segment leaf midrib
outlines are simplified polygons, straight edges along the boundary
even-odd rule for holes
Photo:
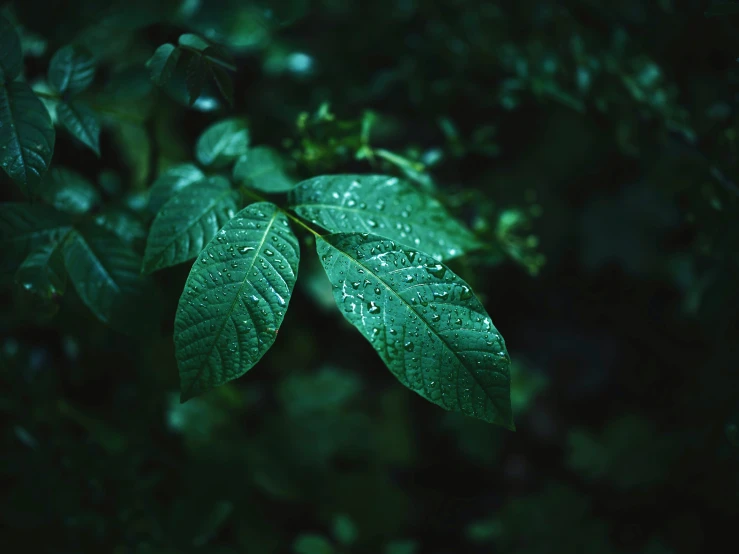
[[[24,154],[23,149],[18,132],[19,127],[15,124],[14,105],[11,94],[9,94],[9,86],[13,84],[13,83],[0,84],[0,89],[4,89],[7,102],[10,119],[10,134],[12,138],[14,138],[18,146],[18,151],[22,162],[23,182],[24,187],[28,193],[28,185],[29,187],[28,179],[27,162]]]
[[[254,256],[248,268],[244,274],[244,278],[235,295],[228,310],[225,313],[221,323],[208,350],[206,355],[202,358],[203,363],[185,392],[183,392],[183,398],[190,398],[192,390],[196,382],[198,382],[205,368],[205,363],[209,360],[216,345],[225,327],[226,322],[230,317],[248,279],[249,274],[254,266],[257,258],[275,221],[280,213],[279,209],[275,207],[272,217],[266,227],[262,238],[258,246],[254,252]]]
[[[461,365],[471,376],[485,394],[486,397],[489,401],[494,403],[487,391],[473,371],[464,363],[457,353],[445,339],[439,334],[435,330],[423,316],[415,310],[411,304],[410,304],[392,288],[378,275],[370,268],[354,258],[347,252],[326,240],[323,236],[317,237],[322,240],[341,253],[352,262],[359,266],[377,279],[389,291],[396,297],[411,311],[418,316],[418,317],[433,334],[438,337],[447,350],[451,352]]]

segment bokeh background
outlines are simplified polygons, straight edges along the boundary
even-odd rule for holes
[[[106,117],[100,160],[60,132],[53,159],[98,183],[101,192],[100,221],[141,248],[146,238],[146,189],[163,168],[192,159],[193,142],[208,124],[231,113],[248,118],[253,143],[277,147],[291,160],[297,179],[325,173],[380,172],[407,176],[445,201],[490,247],[454,262],[453,267],[472,285],[505,338],[513,361],[512,392],[516,433],[439,409],[403,388],[334,306],[329,287],[306,236],[298,286],[275,346],[244,378],[180,405],[172,336],[174,312],[189,267],[181,266],[155,274],[161,302],[141,315],[158,323],[159,332],[132,338],[101,326],[70,291],[51,306],[31,303],[7,280],[0,291],[1,543],[11,552],[211,553],[382,554],[490,553],[689,554],[730,551],[739,515],[739,254],[738,195],[739,8],[732,2],[604,0],[545,1],[385,0],[358,3],[336,0],[111,2],[19,0],[2,7],[21,27],[28,79],[40,91],[49,56],[71,40],[95,51],[103,67],[89,95]],[[157,46],[189,30],[224,44],[236,59],[234,109],[213,97],[191,109],[153,87],[144,64]],[[390,156],[356,156],[365,140]],[[20,198],[6,179],[2,181],[3,200]]]

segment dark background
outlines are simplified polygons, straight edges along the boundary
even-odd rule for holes
[[[236,113],[248,118],[253,142],[284,151],[301,179],[324,173],[375,172],[403,174],[402,166],[353,159],[364,111],[377,113],[370,144],[428,164],[419,185],[440,196],[490,247],[451,264],[476,290],[506,342],[511,356],[515,433],[442,410],[401,387],[367,343],[338,313],[306,235],[298,286],[276,343],[256,367],[229,385],[180,405],[172,336],[174,311],[190,266],[179,266],[155,274],[161,305],[142,307],[141,317],[159,322],[160,332],[136,339],[107,329],[90,315],[71,289],[49,307],[32,304],[7,280],[0,293],[0,409],[3,413],[0,515],[2,544],[34,552],[402,553],[723,553],[739,516],[739,402],[737,165],[738,19],[728,5],[694,1],[384,1],[358,3],[334,1],[103,3],[28,0],[4,5],[22,27],[28,82],[40,81],[55,49],[73,40],[100,55],[100,69],[90,96],[106,118],[99,159],[59,131],[53,163],[75,169],[100,185],[105,202],[98,210],[121,210],[124,230],[141,249],[149,222],[137,209],[159,170],[190,159],[197,135],[217,118]],[[157,46],[189,30],[224,44],[236,58],[235,107],[206,111],[189,109],[151,86],[144,64]],[[3,175],[3,200],[22,198]],[[333,122],[314,115],[323,102],[330,102]],[[310,114],[307,133],[295,126],[301,111]]]

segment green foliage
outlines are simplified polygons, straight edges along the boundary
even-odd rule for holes
[[[65,46],[57,51],[50,60],[48,71],[48,81],[51,87],[60,95],[74,96],[82,92],[92,84],[95,74],[95,62],[90,54],[70,46]]]
[[[386,237],[427,252],[440,261],[449,259],[480,246],[473,234],[451,216],[438,201],[424,194],[405,181],[381,175],[341,175],[316,177],[300,184],[291,194],[290,200],[294,210],[303,217],[333,233],[361,231]]]
[[[0,83],[6,83],[15,79],[21,72],[23,64],[23,56],[20,39],[14,27],[4,16],[0,15]]]
[[[513,428],[513,417],[510,406],[509,357],[502,338],[468,285],[448,268],[429,255],[378,236],[355,233],[324,236],[317,240],[317,251],[334,289],[334,298],[343,314],[370,342],[396,377],[407,387],[441,407]]]
[[[287,218],[276,205],[264,202],[251,205],[232,217],[204,248],[189,275],[178,308],[175,323],[175,346],[180,369],[182,401],[243,375],[254,366],[274,342],[288,306],[296,282],[300,252],[298,243],[289,226]]]
[[[198,139],[196,146],[196,159],[204,166],[218,168],[225,167],[241,156],[247,153],[247,149],[249,142],[249,133],[244,121],[237,119],[228,119],[214,124],[207,128]]]
[[[244,186],[266,193],[280,193],[287,192],[295,186],[295,182],[285,173],[283,161],[277,152],[266,147],[256,147],[248,150],[246,154],[239,157],[234,167],[233,174],[233,180]]]
[[[100,132],[100,125],[96,113],[83,103],[78,101],[76,102],[59,102],[56,113],[59,121],[70,133],[93,151],[96,155],[100,156],[99,140]]]
[[[54,148],[55,134],[48,111],[25,82],[16,81],[0,83],[0,149],[0,164],[5,172],[27,193],[32,192],[40,182],[49,167]]]

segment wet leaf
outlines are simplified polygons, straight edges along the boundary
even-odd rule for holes
[[[155,180],[150,189],[148,209],[150,212],[156,214],[167,201],[178,192],[205,178],[204,173],[193,164],[181,164],[169,168],[165,171]]]
[[[47,244],[32,252],[21,265],[15,275],[16,282],[26,290],[44,298],[50,299],[55,295],[60,295],[64,293],[66,287],[67,275],[58,241]]]
[[[215,177],[207,181],[203,181],[185,189],[172,197],[160,210],[153,222],[148,237],[143,263],[143,272],[148,273],[184,262],[195,258],[216,233],[237,211],[234,192],[227,180],[221,177]]]
[[[450,259],[480,246],[474,235],[460,223],[452,217],[439,201],[415,188],[409,182],[393,177],[378,175],[326,175],[303,181],[291,192],[290,199],[294,210],[303,217],[333,233],[363,231],[395,240],[427,252],[438,260]]]
[[[374,235],[354,233],[329,235],[317,240],[317,250],[334,290],[334,297],[341,312],[370,342],[391,371],[405,386],[444,409],[458,412],[513,429],[510,393],[509,358],[504,341],[482,305],[465,282],[448,268],[429,255]]]
[[[40,186],[39,194],[45,201],[61,211],[73,214],[80,214],[87,213],[100,202],[100,195],[93,185],[79,173],[62,167],[55,167],[48,173]]]
[[[0,85],[0,164],[5,171],[20,187],[27,194],[39,183],[49,166],[54,149],[55,133],[48,110],[25,82],[17,81]]]
[[[192,267],[180,300],[175,321],[175,347],[180,373],[182,401],[239,377],[255,365],[274,342],[288,306],[296,280],[299,260],[299,244],[288,224],[288,220],[278,207],[270,203],[255,203],[234,215],[207,245]]]

